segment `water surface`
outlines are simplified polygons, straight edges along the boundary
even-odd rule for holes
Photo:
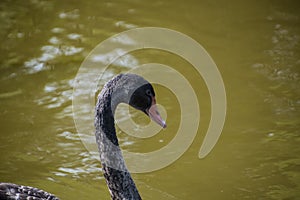
[[[1,126],[0,143],[0,181],[36,186],[55,194],[62,199],[110,199],[100,168],[100,164],[85,148],[81,142],[74,124],[72,113],[72,100],[73,82],[81,63],[91,50],[102,41],[115,34],[132,28],[149,26],[173,29],[188,35],[204,46],[216,63],[222,75],[226,89],[228,105],[226,122],[221,138],[209,156],[200,160],[197,155],[207,129],[210,118],[210,106],[209,93],[201,76],[194,71],[191,65],[178,56],[155,50],[142,50],[133,52],[127,62],[116,62],[109,67],[108,74],[113,75],[127,71],[132,65],[153,62],[166,64],[181,72],[189,79],[199,99],[201,111],[201,120],[198,133],[193,143],[180,159],[167,167],[155,172],[132,175],[144,199],[300,199],[299,153],[300,107],[299,73],[300,69],[299,45],[300,35],[299,3],[295,1],[226,2],[208,1],[60,1],[11,1],[5,0],[0,2],[0,84],[0,122]],[[120,131],[121,147],[129,151],[148,152],[165,146],[175,135],[180,119],[180,108],[175,96],[166,88],[155,85],[159,102],[168,109],[168,129],[152,138],[143,140],[130,137]],[[132,111],[136,123],[147,124],[147,120],[142,114]]]

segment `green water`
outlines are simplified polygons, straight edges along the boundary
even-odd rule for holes
[[[0,127],[0,181],[35,186],[55,194],[62,199],[110,199],[100,168],[100,163],[86,150],[79,137],[73,121],[72,108],[73,81],[83,60],[94,47],[102,41],[115,34],[132,28],[149,26],[169,28],[183,33],[191,37],[202,45],[215,61],[223,78],[227,96],[227,113],[225,125],[221,137],[211,153],[204,159],[198,159],[198,153],[210,120],[210,99],[205,83],[189,64],[178,56],[155,50],[141,50],[132,53],[128,65],[117,62],[110,67],[110,73],[115,74],[127,71],[134,60],[140,63],[156,62],[166,64],[181,72],[188,78],[197,94],[201,111],[201,120],[197,135],[192,144],[182,157],[167,167],[150,173],[132,174],[143,199],[300,199],[300,147],[299,143],[300,117],[300,16],[299,1],[218,1],[60,1],[18,0],[14,1],[2,0],[0,4]],[[119,133],[122,139],[121,146],[128,151],[148,152],[162,147],[175,136],[180,118],[179,104],[173,94],[165,88],[155,85],[159,102],[168,109],[168,127],[163,133],[144,140],[128,137],[123,133]],[[149,123],[143,115],[132,110],[134,120],[141,124]]]

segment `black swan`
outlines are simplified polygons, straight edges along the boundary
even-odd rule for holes
[[[130,174],[126,167],[119,145],[115,129],[114,116],[114,111],[119,103],[126,103],[135,108],[143,112],[147,115],[154,121],[164,128],[166,127],[166,123],[161,118],[157,110],[154,90],[150,83],[140,76],[133,74],[121,74],[116,76],[106,83],[99,95],[96,107],[95,118],[96,140],[100,154],[100,159],[104,176],[112,199],[115,200],[137,200],[141,199],[140,195]],[[26,200],[30,199],[35,200],[58,200],[58,198],[51,194],[36,188],[9,183],[0,183],[0,200]]]

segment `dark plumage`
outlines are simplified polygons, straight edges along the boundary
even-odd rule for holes
[[[59,200],[58,198],[51,194],[42,190],[35,188],[27,186],[25,186],[9,183],[0,183],[0,200]]]
[[[154,90],[150,83],[140,76],[132,74],[120,74],[106,83],[98,97],[95,113],[95,134],[100,156],[104,176],[110,193],[113,200],[140,200],[141,198],[134,182],[125,164],[118,141],[115,129],[114,116],[114,111],[119,103],[126,103],[148,115],[153,120],[163,127],[167,127],[165,123],[161,118],[157,110]],[[22,199],[47,200],[58,200],[57,197],[42,190],[35,188],[8,183],[0,183],[0,200]]]

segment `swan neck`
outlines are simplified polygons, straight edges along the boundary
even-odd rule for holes
[[[95,127],[96,129],[95,135],[100,155],[100,159],[102,166],[103,173],[106,180],[107,185],[111,195],[112,199],[134,199],[138,200],[141,199],[137,189],[133,180],[125,164],[120,147],[119,146],[118,139],[116,133],[114,119],[114,112],[117,106],[122,100],[122,96],[118,95],[113,97],[114,92],[113,88],[108,87],[104,87],[104,88],[98,97],[98,101],[96,107]]]

